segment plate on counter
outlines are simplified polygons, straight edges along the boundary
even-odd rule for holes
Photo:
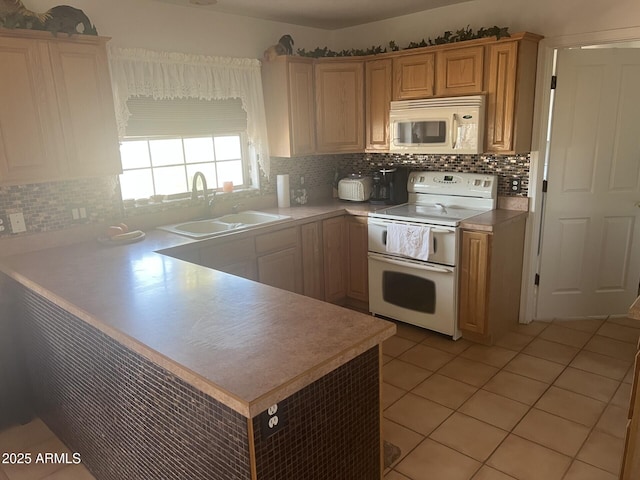
[[[99,237],[97,239],[99,243],[110,246],[117,245],[129,244],[138,242],[144,240],[145,236],[146,236],[144,232],[139,230],[135,230],[127,233],[116,235],[112,237],[105,236]]]

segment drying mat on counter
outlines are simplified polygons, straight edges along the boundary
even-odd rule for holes
[[[384,447],[384,468],[387,468],[391,465],[400,457],[401,453],[400,448],[386,441],[383,441]]]

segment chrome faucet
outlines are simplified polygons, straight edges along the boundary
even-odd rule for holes
[[[232,213],[238,213],[240,208],[245,205],[241,203],[237,203],[239,204],[234,204],[232,207]]]
[[[192,191],[191,198],[192,202],[198,202],[198,195],[197,182],[199,178],[201,181],[203,193],[203,202],[205,206],[209,207],[213,206],[214,201],[215,197],[215,190],[213,193],[212,198],[208,201],[208,190],[206,178],[203,173],[198,171],[194,175],[192,185]]]

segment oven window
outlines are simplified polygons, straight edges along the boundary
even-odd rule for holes
[[[397,122],[397,135],[398,139],[396,141],[400,144],[444,144],[446,139],[446,121],[432,120],[431,121]]]
[[[404,273],[392,271],[384,271],[382,276],[383,298],[385,302],[401,307],[420,312],[430,314],[434,314],[436,309],[436,287],[434,282],[428,279]]]

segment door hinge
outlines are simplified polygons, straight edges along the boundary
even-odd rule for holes
[[[551,78],[551,90],[555,90],[557,85],[557,76],[555,75],[554,74]]]
[[[548,186],[548,182],[547,180],[543,180],[542,188],[542,192],[545,193],[547,192]]]
[[[534,284],[535,286],[539,286],[540,276],[540,275],[536,273],[535,276],[534,280]]]

